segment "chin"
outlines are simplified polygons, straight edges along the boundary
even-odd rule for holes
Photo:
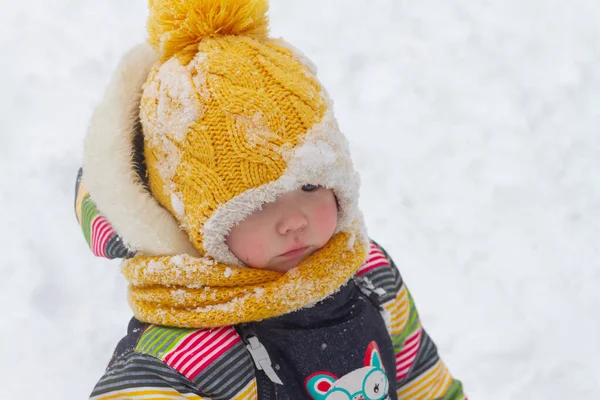
[[[300,258],[296,259],[289,259],[274,265],[268,265],[263,268],[284,273],[296,267],[301,263],[308,258],[315,252],[319,249],[312,246],[312,248]]]
[[[279,272],[285,273],[299,265],[299,262],[295,262],[297,263],[288,263],[279,265],[274,267],[273,269]]]

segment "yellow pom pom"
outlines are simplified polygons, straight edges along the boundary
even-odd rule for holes
[[[268,0],[149,0],[149,15],[148,24],[149,42],[160,55],[165,60],[178,53],[187,58],[192,58],[197,50],[199,42],[206,37],[226,35],[245,35],[265,39],[268,35],[268,19],[266,15],[268,8]]]

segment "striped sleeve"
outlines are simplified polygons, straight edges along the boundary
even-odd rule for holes
[[[396,367],[397,395],[399,400],[467,400],[461,382],[453,378],[447,367],[440,358],[435,344],[421,325],[414,301],[393,261],[384,249],[377,245],[390,267],[394,282],[392,295],[384,301],[383,306],[389,318],[389,329],[396,355]]]
[[[90,399],[97,400],[138,399],[182,399],[209,400],[209,397],[201,394],[188,379],[159,360],[148,355],[131,352],[110,366],[93,390]]]

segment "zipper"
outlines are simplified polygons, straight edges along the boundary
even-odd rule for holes
[[[357,286],[359,295],[368,300],[378,310],[381,317],[388,332],[391,336],[392,328],[391,314],[384,308],[380,297],[387,293],[384,289],[374,286],[372,282],[366,277],[355,277],[354,283]]]
[[[255,366],[255,374],[259,399],[262,400],[276,400],[277,398],[275,383],[283,384],[272,368],[270,360],[267,352],[263,345],[258,341],[253,324],[249,323],[239,325],[242,339],[245,344],[248,351],[251,356]]]
[[[256,369],[256,375],[258,394],[258,400],[277,400],[277,397],[275,385],[269,380],[264,371]]]
[[[381,312],[385,310],[380,299],[380,297],[386,293],[382,288],[375,287],[369,279],[365,277],[355,277],[355,284],[359,290],[359,294],[363,297],[367,299]]]

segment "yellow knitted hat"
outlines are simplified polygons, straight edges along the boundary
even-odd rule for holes
[[[86,218],[94,217],[92,226],[94,249],[103,254],[105,249],[125,248],[122,269],[129,282],[129,301],[137,319],[144,322],[194,328],[223,326],[279,316],[321,301],[349,281],[367,257],[369,242],[358,205],[359,178],[353,166],[346,139],[339,130],[329,98],[316,77],[313,64],[283,40],[267,37],[266,0],[151,0],[149,25],[150,45],[136,46],[123,58],[93,115],[85,145],[83,171],[78,193],[88,194]],[[332,188],[339,202],[337,230],[327,244],[287,273],[248,268],[230,252],[225,239],[231,228],[268,202],[307,183]],[[146,165],[148,183],[140,172]],[[140,157],[139,148],[143,146],[144,160]]]
[[[201,256],[206,256],[226,264],[243,265],[227,248],[225,238],[231,228],[265,203],[274,201],[278,195],[310,183],[333,189],[340,204],[337,231],[350,233],[352,243],[359,235],[361,241],[368,242],[358,206],[359,179],[353,167],[345,137],[341,134],[333,115],[331,102],[315,75],[316,71],[300,52],[282,40],[268,38],[266,13],[269,3],[265,0],[149,0],[149,42],[159,55],[143,87],[140,116],[143,129],[145,159],[151,193],[175,218]]]

